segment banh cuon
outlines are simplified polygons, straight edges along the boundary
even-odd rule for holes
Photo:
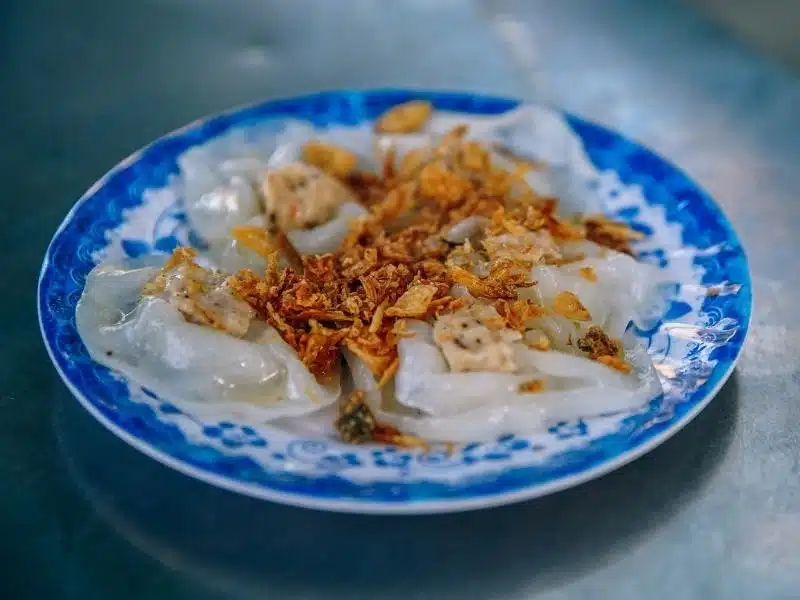
[[[549,166],[521,158],[489,141],[474,139],[464,124],[442,135],[425,134],[433,107],[416,101],[393,108],[374,123],[374,154],[368,161],[353,150],[321,140],[306,140],[291,152],[226,164],[198,164],[186,177],[184,201],[190,224],[208,244],[201,250],[181,246],[173,254],[103,262],[90,273],[77,312],[78,331],[94,359],[169,398],[189,402],[240,402],[258,405],[264,422],[327,411],[332,431],[347,443],[379,442],[413,446],[428,441],[462,442],[543,430],[549,423],[641,407],[661,389],[647,352],[626,329],[659,293],[660,269],[636,260],[633,245],[642,234],[602,215],[576,211],[560,214],[559,199],[540,188]]]

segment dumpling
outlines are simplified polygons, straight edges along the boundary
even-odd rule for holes
[[[174,401],[248,403],[259,407],[259,416],[265,420],[305,414],[333,404],[341,393],[338,374],[322,385],[311,375],[290,346],[266,323],[256,320],[248,306],[230,293],[224,276],[202,268],[184,258],[176,260],[180,250],[163,269],[156,258],[100,264],[89,274],[76,314],[78,330],[92,357],[98,362],[121,372],[135,381]]]
[[[547,315],[536,326],[544,330],[563,348],[570,338],[585,333],[591,325],[598,325],[614,337],[621,337],[631,321],[640,326],[646,327],[661,317],[667,306],[669,292],[664,273],[654,266],[639,262],[626,254],[598,246],[590,241],[578,244],[566,244],[561,251],[566,256],[585,255],[585,259],[560,265],[536,265],[532,270],[531,279],[537,282],[535,286],[520,291],[520,295],[534,299],[546,307],[553,307],[566,296],[575,296],[586,311],[585,318],[570,318],[569,312],[556,307],[556,314]]]
[[[513,126],[507,128],[502,142],[510,151],[518,151],[527,158],[542,163],[546,168],[531,171],[525,179],[536,191],[545,196],[559,198],[559,213],[564,216],[576,214],[592,214],[602,212],[603,204],[600,195],[587,184],[595,172],[587,156],[580,138],[573,130],[562,113],[539,106],[529,105],[508,113],[508,118],[513,120]]]
[[[420,321],[408,321],[408,330],[413,336],[401,340],[398,347],[400,362],[393,384],[378,390],[374,376],[358,357],[344,353],[356,389],[364,390],[369,405],[378,419],[393,425],[402,431],[428,439],[458,442],[485,439],[507,433],[523,434],[540,431],[555,422],[639,408],[662,391],[657,375],[645,351],[632,339],[626,340],[625,356],[632,369],[631,374],[623,374],[588,358],[554,350],[540,351],[527,346],[509,330],[489,341],[485,327],[475,325],[476,314],[457,314],[456,318],[447,328]],[[444,348],[449,343],[479,357],[493,370],[479,370],[477,361],[461,361]],[[489,348],[478,349],[475,345],[477,334],[483,346],[494,344],[499,360],[492,358]],[[463,331],[463,335],[454,338],[453,326]]]
[[[333,252],[340,246],[346,237],[353,222],[357,219],[366,215],[368,210],[356,202],[345,202],[340,207],[335,217],[327,222],[310,229],[296,229],[288,232],[287,236],[297,250],[303,254],[321,254]]]
[[[345,238],[353,220],[368,213],[346,187],[316,167],[299,162],[291,162],[286,164],[261,163],[258,169],[255,162],[235,173],[231,168],[193,177],[193,187],[186,186],[186,205],[190,223],[209,244],[209,256],[225,271],[232,272],[242,268],[263,268],[263,259],[240,244],[231,237],[231,230],[236,226],[251,225],[267,228],[278,227],[285,232],[295,248],[302,254],[333,252]],[[208,188],[203,192],[203,182]]]
[[[268,167],[266,161],[252,156],[221,159],[203,154],[196,149],[191,149],[181,160],[184,202],[191,225],[206,241],[212,244],[216,241],[225,238],[232,227],[241,224],[263,212],[258,194],[258,186],[262,172]]]
[[[366,210],[357,203],[346,203],[341,206],[336,217],[330,221],[319,226],[308,230],[295,230],[288,232],[287,236],[292,245],[302,254],[323,254],[335,251],[345,239],[354,220],[366,214]],[[258,272],[263,271],[265,264],[264,256],[243,244],[234,234],[212,245],[208,251],[208,256],[217,267],[226,272],[233,273],[245,268]],[[264,216],[260,215],[244,223],[246,227],[255,228],[260,237],[270,238],[263,226]]]
[[[408,331],[414,336],[401,341],[398,348],[400,363],[395,378],[395,394],[398,402],[407,407],[416,409],[432,416],[447,416],[473,408],[490,400],[496,403],[504,403],[517,396],[519,385],[534,374],[518,372],[514,359],[515,349],[512,341],[503,340],[482,340],[483,351],[462,342],[461,337],[476,338],[469,329],[465,329],[465,335],[450,341],[435,340],[436,327],[421,321],[409,321]],[[447,354],[448,348],[458,349],[461,345],[463,354],[476,357],[466,364]],[[488,358],[488,363],[496,370],[477,370],[478,360]],[[472,315],[461,318],[470,319]],[[499,358],[491,359],[493,354]]]
[[[291,163],[282,167],[267,172],[262,183],[262,195],[265,207],[265,223],[268,229],[276,225],[286,232],[291,242],[299,252],[306,254],[332,252],[339,246],[346,236],[352,221],[368,213],[355,199],[349,189],[317,167],[301,163]]]
[[[264,255],[247,246],[231,234],[234,229],[243,225],[255,228],[262,236],[267,237],[266,232],[263,227],[263,215],[259,214],[243,223],[237,225],[223,238],[212,243],[206,253],[215,266],[227,273],[235,273],[242,269],[249,269],[255,272],[263,272],[265,265],[265,259]]]
[[[501,147],[506,151],[538,163],[541,167],[530,171],[525,176],[525,182],[540,195],[559,198],[559,212],[563,215],[591,214],[604,212],[602,198],[587,182],[596,174],[585,152],[581,140],[561,113],[539,106],[525,105],[500,115],[473,118],[466,138]],[[425,134],[382,136],[380,140],[383,152],[394,145],[399,155],[430,147],[455,127],[462,124],[461,120],[438,112],[432,119]],[[513,172],[514,166],[505,153],[492,152],[492,163]]]

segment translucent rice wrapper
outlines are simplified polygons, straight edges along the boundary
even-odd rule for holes
[[[335,251],[344,240],[353,221],[358,218],[367,214],[367,210],[355,202],[348,202],[341,206],[336,216],[330,221],[312,229],[290,231],[287,236],[294,247],[302,254],[321,254]],[[228,236],[210,242],[208,254],[213,263],[225,272],[232,273],[247,267],[257,272],[263,271],[265,264],[264,258],[235,239]],[[258,215],[239,224],[246,225],[263,226],[263,215]]]
[[[101,264],[90,273],[76,312],[77,327],[83,341],[94,360],[119,371],[162,396],[176,402],[249,404],[259,406],[258,417],[266,421],[280,417],[303,415],[333,404],[340,395],[339,376],[335,375],[322,386],[305,367],[293,349],[266,323],[254,321],[243,340],[207,327],[187,322],[179,311],[164,299],[140,296],[141,287],[158,272],[163,257],[140,260]]]
[[[597,174],[584,150],[580,139],[559,112],[538,105],[524,105],[499,115],[471,116],[467,138],[498,145],[522,158],[540,164],[541,168],[530,171],[525,178],[526,182],[541,195],[559,198],[559,213],[564,216],[602,212],[603,207],[600,197],[587,182]],[[422,132],[410,135],[381,136],[379,147],[385,150],[394,145],[400,153],[432,144],[440,137],[462,122],[460,116],[438,110]],[[512,162],[495,152],[492,157],[496,164],[513,170]]]
[[[545,306],[551,306],[557,295],[563,292],[570,292],[576,295],[591,315],[590,321],[581,323],[553,315],[542,318],[536,326],[548,334],[560,349],[565,350],[568,340],[584,334],[591,325],[598,325],[611,336],[617,338],[622,337],[631,321],[645,330],[658,321],[668,306],[672,287],[666,274],[655,266],[640,262],[625,254],[585,241],[563,245],[562,250],[567,255],[584,254],[586,259],[562,265],[537,265],[532,270],[531,279],[537,282],[535,286],[519,291],[522,297],[532,298]],[[586,269],[593,273],[596,280],[589,280],[580,273]]]
[[[242,135],[231,138],[225,136],[206,145],[188,150],[179,161],[182,173],[184,203],[191,226],[210,246],[209,256],[222,270],[233,272],[241,268],[263,268],[263,259],[240,245],[230,237],[231,229],[241,225],[263,225],[263,208],[259,192],[263,175],[267,169],[279,167],[300,159],[303,144],[311,140],[325,141],[324,137],[307,125],[291,124],[286,130],[271,139],[249,139]],[[341,206],[336,216],[331,221],[307,230],[293,230],[286,235],[301,254],[325,253],[335,250],[344,239],[353,220],[368,213],[365,208],[354,202],[347,202]]]
[[[515,373],[472,372],[468,373],[451,373],[443,356],[433,340],[431,325],[415,320],[408,327],[416,335],[399,343],[400,366],[393,383],[379,390],[371,372],[356,356],[345,353],[355,389],[365,390],[367,401],[379,420],[390,423],[402,431],[430,440],[461,442],[490,439],[504,433],[525,434],[539,432],[560,421],[637,409],[662,392],[659,380],[645,349],[632,338],[626,338],[625,354],[634,371],[626,376],[600,363],[564,352],[535,350],[515,343],[515,355],[520,369]],[[533,379],[542,380],[545,390],[537,393],[521,393],[518,385]]]

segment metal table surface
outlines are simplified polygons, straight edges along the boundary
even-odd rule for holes
[[[0,598],[65,599],[299,598],[540,599],[787,599],[800,597],[800,312],[794,307],[799,290],[793,267],[800,248],[795,230],[800,223],[800,80],[677,2],[630,0],[507,0],[487,12],[468,0],[375,1],[145,0],[134,2],[8,0],[0,5],[0,162],[5,250],[0,255],[0,270],[7,280],[0,298],[3,318],[0,382]],[[757,302],[751,332],[737,372],[710,406],[685,430],[646,457],[591,484],[522,505],[470,514],[416,518],[363,518],[290,509],[235,496],[176,474],[134,451],[101,428],[73,401],[49,364],[39,338],[34,311],[34,282],[47,240],[75,198],[117,160],[158,135],[206,113],[259,98],[343,86],[407,85],[469,89],[514,95],[530,91],[529,81],[512,67],[485,19],[498,11],[513,14],[539,50],[548,99],[641,140],[678,164],[707,188],[727,212],[749,252]]]

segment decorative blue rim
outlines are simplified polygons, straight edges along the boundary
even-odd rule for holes
[[[109,429],[142,451],[183,472],[229,489],[294,505],[355,512],[434,512],[472,509],[536,497],[594,478],[645,453],[679,430],[707,404],[732,371],[746,337],[751,311],[751,283],[745,253],[736,235],[720,208],[682,172],[649,150],[605,128],[573,116],[567,117],[597,169],[615,171],[624,185],[640,185],[648,204],[664,207],[668,221],[681,223],[685,245],[716,249],[714,253],[698,254],[695,263],[705,271],[702,284],[739,283],[739,293],[706,297],[700,312],[725,318],[738,325],[725,344],[715,346],[707,358],[715,364],[699,386],[674,406],[666,419],[654,419],[656,408],[626,419],[619,430],[536,466],[509,467],[487,475],[450,481],[379,481],[360,484],[335,473],[313,476],[268,469],[249,457],[232,455],[189,441],[177,427],[161,420],[153,407],[133,402],[125,385],[90,359],[75,328],[75,308],[95,254],[106,245],[105,232],[122,224],[125,210],[139,206],[145,189],[163,187],[179,170],[176,160],[183,151],[216,137],[230,129],[277,118],[305,119],[316,126],[355,125],[373,119],[395,104],[412,99],[427,99],[438,109],[478,115],[501,114],[516,107],[519,101],[465,93],[401,90],[325,91],[297,98],[269,101],[202,120],[157,140],[110,171],[77,202],[52,239],[44,259],[38,289],[38,309],[43,339],[57,370],[77,399]]]

